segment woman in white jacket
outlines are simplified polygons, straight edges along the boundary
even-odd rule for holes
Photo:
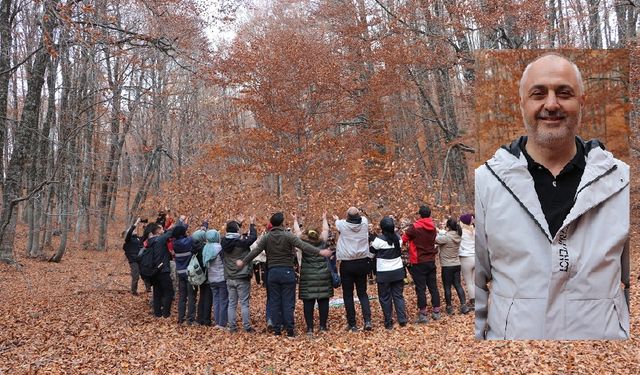
[[[474,283],[475,273],[475,219],[474,214],[468,213],[460,216],[460,224],[462,228],[462,239],[460,245],[459,254],[463,278],[465,283],[468,299],[467,304],[469,308],[473,309],[475,304],[475,285]]]

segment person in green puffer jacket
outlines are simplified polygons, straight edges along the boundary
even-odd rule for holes
[[[312,255],[303,252],[300,271],[299,292],[299,297],[303,302],[304,316],[307,328],[307,335],[313,335],[314,325],[314,308],[317,300],[319,311],[319,332],[326,332],[328,329],[327,324],[329,309],[329,300],[334,294],[331,274],[329,267],[327,258],[319,255]],[[304,234],[300,228],[296,214],[293,215],[294,224],[293,229],[295,235],[305,242],[310,244],[318,248],[325,248],[329,233],[328,223],[326,217],[326,211],[323,214],[322,230],[320,234],[316,229],[307,229]]]

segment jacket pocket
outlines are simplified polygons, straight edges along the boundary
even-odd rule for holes
[[[491,293],[488,309],[487,324],[487,330],[486,339],[506,339],[506,331],[508,327],[508,319],[514,300],[513,298],[505,297],[499,295],[495,293]]]
[[[629,328],[630,322],[629,309],[623,292],[619,291],[613,300],[614,306],[615,311],[618,318],[619,326],[625,336],[624,339],[629,339]]]
[[[543,335],[543,331],[545,316],[545,299],[539,298],[525,298],[505,297],[492,293],[487,320],[488,324],[487,339],[525,340],[530,339],[541,339]]]
[[[558,337],[565,339],[590,340],[604,340],[627,339],[629,335],[629,316],[623,294],[619,293],[613,298],[591,299],[576,299],[567,301],[566,310],[566,320],[565,325],[566,337]]]

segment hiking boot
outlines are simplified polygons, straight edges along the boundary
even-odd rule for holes
[[[271,320],[268,320],[267,323],[267,332],[270,333],[274,332],[274,327]]]
[[[460,306],[460,311],[462,314],[466,314],[470,312],[472,310],[465,304]]]
[[[453,307],[449,305],[447,306],[446,307],[446,311],[448,315],[452,315],[454,314],[453,309]]]
[[[287,337],[290,338],[294,338],[295,336],[295,331],[293,330],[288,330],[287,333]]]
[[[247,333],[254,333],[257,331],[254,328],[250,327],[249,328],[245,328],[244,331]]]
[[[229,327],[228,330],[229,333],[233,333],[237,332],[237,327]]]
[[[436,321],[441,319],[441,315],[439,311],[434,311],[431,315],[432,319]]]
[[[471,310],[475,310],[475,299],[470,299],[467,304],[467,305]]]
[[[385,329],[388,330],[393,330],[393,323],[388,323],[384,324]]]
[[[312,328],[308,328],[306,332],[306,335],[310,337],[314,336],[313,335],[313,330]]]
[[[328,332],[328,328],[325,326],[320,326],[319,328],[319,332]]]
[[[346,330],[352,332],[358,332],[358,328],[355,326],[348,326]]]
[[[399,325],[401,327],[405,327],[407,324],[407,322],[400,322]]]
[[[415,319],[415,323],[420,324],[424,324],[428,323],[428,317],[426,314],[418,313],[418,316],[416,320]]]
[[[365,322],[364,326],[364,330],[367,331],[371,331],[372,329],[372,323],[370,321],[366,321],[368,322]]]

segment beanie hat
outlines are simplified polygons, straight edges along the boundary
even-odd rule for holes
[[[465,224],[468,225],[470,225],[474,216],[473,214],[468,213],[460,216],[460,221]]]

